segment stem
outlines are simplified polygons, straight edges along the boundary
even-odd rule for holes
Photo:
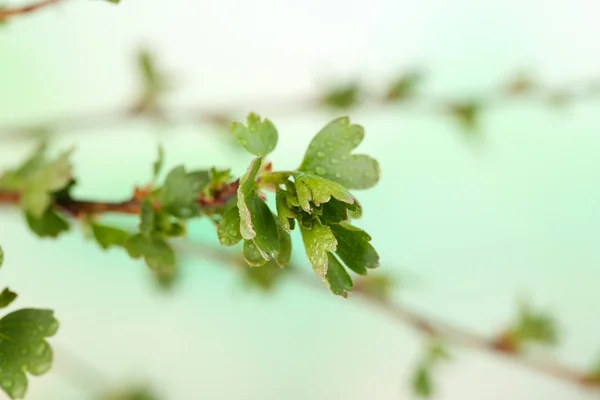
[[[465,103],[464,99],[454,99],[426,97],[415,95],[400,101],[393,101],[372,92],[353,107],[335,109],[326,105],[317,97],[313,96],[285,98],[277,98],[251,102],[251,108],[247,102],[218,106],[202,106],[192,105],[175,109],[163,108],[144,108],[133,111],[129,109],[116,109],[76,114],[36,123],[10,124],[0,126],[1,139],[30,139],[38,127],[49,127],[55,129],[58,134],[71,130],[82,131],[101,132],[105,129],[139,119],[144,119],[172,125],[203,122],[220,127],[227,126],[237,115],[253,110],[274,110],[269,114],[295,115],[325,110],[346,112],[357,109],[375,111],[387,107],[402,107],[413,112],[435,113],[458,117]],[[529,90],[520,92],[512,89],[511,85],[503,86],[488,94],[479,97],[477,104],[485,108],[504,105],[511,100],[527,97],[538,101],[552,103],[558,94],[563,94],[568,101],[582,101],[592,98],[597,98],[599,94],[592,82],[584,82],[568,87],[579,87],[580,91],[572,90],[562,90],[558,87],[542,86],[538,85]],[[56,2],[62,0],[46,0]]]
[[[120,202],[102,202],[87,200],[79,200],[70,198],[62,199],[57,199],[53,204],[54,208],[77,218],[88,215],[94,215],[106,213],[131,214],[139,214],[141,210],[142,201],[146,195],[144,192],[136,192],[132,198],[128,200]],[[213,190],[210,196],[201,194],[197,200],[197,204],[204,208],[210,208],[224,205],[237,194],[237,189],[240,181],[234,181]],[[16,192],[4,191],[0,191],[0,204],[11,204],[15,205],[19,203],[21,195]],[[156,208],[160,207],[157,203]]]
[[[20,15],[28,14],[36,11],[45,7],[57,4],[65,0],[43,0],[24,6],[12,8],[6,8],[0,9],[0,21],[3,22],[12,17]]]
[[[546,359],[534,358],[523,352],[510,350],[499,345],[498,338],[494,337],[490,338],[471,332],[467,329],[432,318],[424,316],[409,308],[386,299],[381,299],[365,291],[361,291],[358,284],[352,293],[358,298],[396,321],[412,328],[418,333],[430,337],[440,339],[449,344],[478,351],[505,358],[514,362],[521,366],[561,381],[592,390],[600,390],[600,378],[552,360]],[[220,251],[210,246],[194,243],[190,246],[185,246],[186,250],[196,251],[204,257],[209,257],[222,263],[241,268],[248,268],[242,259],[226,251]],[[314,277],[303,272],[301,268],[289,265],[285,268],[290,268],[303,283],[321,292],[326,293],[323,287]]]

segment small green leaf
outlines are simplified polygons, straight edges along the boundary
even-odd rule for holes
[[[343,202],[350,204],[355,203],[355,199],[351,193],[343,186],[333,181],[315,175],[299,172],[294,174],[296,188],[297,198],[301,208],[306,212],[310,212],[310,202],[317,206],[327,202],[333,197]]]
[[[142,234],[137,234],[130,237],[125,243],[125,247],[131,258],[141,258],[143,257],[147,265],[153,270],[171,269],[175,268],[175,255],[173,250],[165,240],[156,236],[146,236]]]
[[[555,322],[552,317],[548,314],[533,311],[528,303],[522,302],[520,306],[519,317],[515,325],[511,330],[511,336],[519,344],[524,344],[528,342],[536,343],[546,345],[553,345],[557,343],[558,336]]]
[[[270,120],[266,119],[262,121],[259,115],[252,113],[247,116],[247,126],[239,122],[232,123],[231,131],[238,142],[247,150],[251,153],[258,156],[265,156],[273,151],[276,146],[278,139],[278,135],[277,130]]]
[[[163,86],[163,79],[156,67],[154,57],[148,49],[141,49],[138,53],[138,67],[142,80],[146,96],[153,97],[159,92],[160,92]]]
[[[416,370],[414,375],[412,384],[414,393],[418,396],[424,398],[428,398],[432,396],[433,392],[433,387],[431,379],[429,367],[426,365],[420,365]]]
[[[222,217],[217,228],[217,232],[220,243],[225,246],[232,246],[238,243],[243,239],[240,232],[240,217],[239,210],[237,206],[235,206],[228,210]]]
[[[257,191],[257,186],[255,180],[261,165],[262,157],[257,157],[251,163],[246,173],[240,180],[237,203],[240,217],[240,232],[242,237],[247,240],[253,240],[258,250],[262,252],[262,257],[266,260],[277,257],[279,250],[279,242],[277,225],[274,217],[268,206],[260,197]]]
[[[262,252],[260,251],[252,240],[245,240],[243,247],[243,256],[245,260],[250,266],[255,267],[259,267],[264,265],[268,261],[264,257]]]
[[[340,184],[349,189],[366,189],[372,187],[379,181],[380,169],[378,162],[370,156],[350,154],[362,141],[364,137],[364,130],[362,126],[356,125],[351,125],[348,117],[342,117],[334,120],[328,124],[313,138],[298,170],[311,174],[315,174]]]
[[[50,237],[55,238],[63,232],[68,231],[70,227],[68,222],[66,220],[53,210],[48,208],[39,219],[29,214],[26,214],[26,218],[29,228],[40,237]]]
[[[387,100],[392,101],[400,101],[405,100],[412,96],[423,79],[423,75],[416,71],[412,71],[398,77],[390,86],[386,95]]]
[[[158,154],[157,159],[153,164],[153,169],[152,180],[155,182],[162,169],[164,162],[164,149],[162,145],[158,145]]]
[[[322,205],[321,221],[326,225],[337,224],[347,221],[355,215],[361,211],[361,207],[356,199],[354,204],[349,204],[339,201],[335,199],[332,199],[326,203]]]
[[[209,171],[211,186],[218,187],[230,181],[233,177],[230,169],[220,170],[213,167]]]
[[[142,235],[149,236],[153,234],[155,229],[155,213],[151,204],[150,200],[146,198],[143,201],[141,205],[140,217],[139,230]]]
[[[186,219],[194,217],[200,212],[200,207],[197,202],[200,195],[210,182],[209,171],[202,171],[186,172],[185,166],[177,166],[167,176],[164,184],[158,194],[158,200],[160,201],[162,209],[176,217]]]
[[[0,294],[0,308],[4,308],[11,304],[17,297],[16,293],[11,291],[9,288],[5,288]]]
[[[72,182],[70,160],[72,149],[66,151],[59,155],[55,160],[47,161],[45,153],[45,145],[41,144],[27,160],[15,169],[7,171],[0,179],[0,187],[5,189],[18,191],[21,195],[20,205],[22,210],[36,218],[41,218],[44,213],[52,203],[53,193],[59,191],[67,186]]]
[[[276,195],[276,205],[279,222],[281,226],[284,231],[289,232],[293,229],[294,219],[296,215],[292,210],[288,204],[286,197],[290,193],[277,188]]]
[[[5,315],[0,321],[0,387],[13,399],[22,399],[26,393],[28,384],[26,372],[35,375],[42,375],[50,369],[53,359],[53,353],[45,338],[53,336],[58,329],[59,325],[51,310],[23,309]]]
[[[4,260],[4,253],[2,248],[0,245],[0,268],[3,264]]]
[[[154,212],[154,232],[156,235],[168,237],[179,237],[185,235],[187,230],[184,222],[176,219],[162,210],[158,210],[160,211]]]
[[[353,287],[352,279],[344,267],[332,253],[327,253],[328,259],[328,266],[325,278],[331,292],[336,295],[346,298],[348,297],[348,293]]]
[[[379,255],[370,243],[371,237],[364,231],[347,223],[343,223],[338,225],[331,225],[330,228],[335,236],[338,244],[336,254],[342,259],[346,266],[358,274],[363,275],[367,275],[367,269],[371,269],[379,267]]]
[[[278,222],[277,224],[279,232],[279,253],[275,260],[280,267],[284,267],[284,266],[288,265],[291,259],[292,251],[292,242],[289,233],[285,231],[281,225]]]
[[[479,124],[479,119],[482,107],[481,103],[476,101],[466,101],[464,102],[457,102],[450,105],[449,110],[450,114],[457,120],[464,130],[468,131],[472,131],[477,129]]]
[[[360,86],[356,83],[352,83],[347,85],[341,86],[330,91],[324,95],[321,101],[323,105],[333,108],[342,109],[346,109],[350,108],[358,103],[358,98],[360,94]]]
[[[329,226],[321,226],[318,222],[314,222],[312,229],[307,229],[301,226],[300,227],[305,248],[308,259],[318,276],[325,279],[328,269],[329,261],[328,252],[335,252],[337,248],[337,241]]]
[[[98,244],[104,249],[108,249],[112,246],[119,247],[124,247],[127,240],[129,236],[129,233],[121,229],[99,224],[93,222],[91,225],[93,235]]]

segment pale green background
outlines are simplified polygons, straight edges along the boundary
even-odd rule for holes
[[[282,136],[272,159],[277,169],[295,168],[311,136],[335,114],[279,115],[275,109],[253,109],[264,99],[310,95],[328,78],[350,79],[359,76],[378,86],[399,70],[417,65],[431,71],[425,91],[437,96],[488,93],[519,68],[530,68],[549,83],[566,84],[600,76],[598,5],[596,1],[384,1],[292,1],[124,0],[120,7],[97,1],[73,0],[62,6],[11,23],[0,31],[0,122],[7,123],[116,108],[129,104],[137,83],[131,69],[132,55],[141,44],[151,46],[182,85],[168,104],[242,104],[274,120]],[[366,212],[360,225],[372,233],[386,269],[408,274],[408,287],[397,296],[419,310],[485,333],[493,333],[514,314],[517,297],[529,293],[538,305],[553,310],[561,323],[562,344],[555,354],[566,362],[584,367],[600,355],[598,295],[600,168],[599,101],[586,101],[561,112],[525,100],[498,107],[484,114],[484,145],[476,148],[464,141],[459,129],[444,116],[395,108],[351,114],[352,120],[365,126],[368,135],[360,150],[378,157],[384,174],[377,188],[358,194]],[[56,241],[36,239],[27,229],[18,212],[1,210],[0,240],[7,254],[1,280],[22,294],[14,307],[41,306],[54,308],[61,322],[53,373],[32,380],[28,399],[86,400],[90,395],[72,384],[82,371],[64,350],[69,349],[94,364],[114,384],[147,379],[171,400],[252,400],[410,400],[408,377],[421,351],[419,336],[354,299],[342,300],[290,281],[271,297],[244,291],[235,272],[189,253],[184,260],[182,284],[174,296],[157,294],[143,266],[117,250],[104,253],[75,230]],[[76,144],[75,167],[81,182],[77,195],[116,200],[129,196],[133,185],[146,183],[159,139],[166,145],[168,167],[182,161],[190,167],[231,166],[240,174],[251,157],[233,150],[206,126],[192,124],[165,130],[141,122],[106,130],[70,132],[61,138],[60,146]],[[455,351],[455,362],[439,370],[439,400],[585,400],[594,396],[488,355]],[[26,142],[2,142],[1,167],[17,162],[28,149]],[[205,220],[194,225],[194,239],[216,244],[215,234]],[[104,384],[80,382],[92,389],[106,389]]]

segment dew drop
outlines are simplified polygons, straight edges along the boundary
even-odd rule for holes
[[[246,139],[240,139],[240,143],[244,146],[246,146],[248,143]]]
[[[322,175],[326,174],[326,170],[325,168],[321,166],[318,166],[315,168],[316,174],[321,175]]]
[[[3,387],[8,389],[12,387],[13,382],[12,381],[8,379],[4,379],[2,382],[2,385]]]
[[[339,160],[335,158],[333,158],[330,160],[332,164],[338,164],[339,162]]]
[[[361,143],[361,139],[357,137],[358,138],[353,139],[353,141],[352,141],[354,145],[359,145]]]
[[[28,349],[23,349],[22,352],[23,355],[27,355],[29,351]]]
[[[321,151],[317,152],[317,157],[322,158],[326,157],[325,156],[325,153]]]
[[[341,174],[338,172],[335,174],[336,178],[341,178]]]
[[[328,147],[332,147],[334,146],[334,142],[329,140],[327,142],[326,140],[326,144]]]
[[[252,126],[249,127],[249,131],[251,132],[255,132],[256,131],[256,127],[252,125]]]

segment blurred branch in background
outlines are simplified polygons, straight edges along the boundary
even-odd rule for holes
[[[65,0],[40,0],[42,1],[35,2],[28,5],[16,7],[4,7],[0,8],[0,23],[6,22],[10,18],[35,12],[46,7],[57,4]]]
[[[356,295],[364,302],[402,324],[407,325],[428,339],[429,349],[423,362],[418,365],[413,382],[413,390],[417,393],[427,397],[432,393],[431,370],[434,360],[447,359],[447,355],[440,356],[439,352],[446,353],[445,346],[451,345],[491,354],[508,359],[521,366],[556,379],[587,389],[600,390],[600,368],[595,367],[587,371],[573,368],[551,359],[535,357],[527,352],[529,345],[552,345],[556,343],[557,334],[554,322],[548,314],[533,311],[527,303],[522,304],[516,319],[506,327],[504,331],[490,337],[477,334],[458,326],[427,316],[391,300],[391,293],[397,286],[398,280],[389,275],[377,274],[361,277],[356,281],[352,294]],[[247,281],[260,289],[268,291],[274,289],[277,281],[293,274],[295,280],[316,289],[320,289],[319,282],[309,275],[304,273],[303,269],[291,264],[284,269],[276,265],[266,265],[260,268],[248,268],[243,259],[228,251],[201,244],[188,241],[178,247],[185,254],[192,254],[212,259],[224,265],[238,268],[242,270]]]
[[[524,99],[554,107],[565,106],[572,103],[600,97],[600,82],[589,81],[556,87],[539,82],[530,74],[519,72],[494,91],[471,98],[437,98],[421,94],[425,81],[425,74],[417,70],[410,70],[383,84],[382,91],[366,86],[357,81],[325,88],[324,92],[308,98],[280,98],[253,104],[252,108],[268,111],[270,115],[307,113],[317,111],[346,111],[358,109],[380,109],[388,107],[392,113],[394,107],[401,107],[412,111],[444,116],[453,119],[467,134],[481,130],[481,118],[485,111],[518,99]],[[98,129],[106,129],[138,119],[145,119],[168,125],[187,123],[209,124],[226,131],[231,122],[249,111],[247,104],[233,104],[217,107],[213,106],[191,105],[185,107],[171,108],[161,103],[161,96],[175,89],[170,75],[160,68],[151,51],[142,48],[136,56],[136,69],[140,82],[140,89],[129,107],[80,113],[41,122],[0,126],[0,139],[14,140],[35,138],[41,135],[58,135],[70,130],[102,132]]]

